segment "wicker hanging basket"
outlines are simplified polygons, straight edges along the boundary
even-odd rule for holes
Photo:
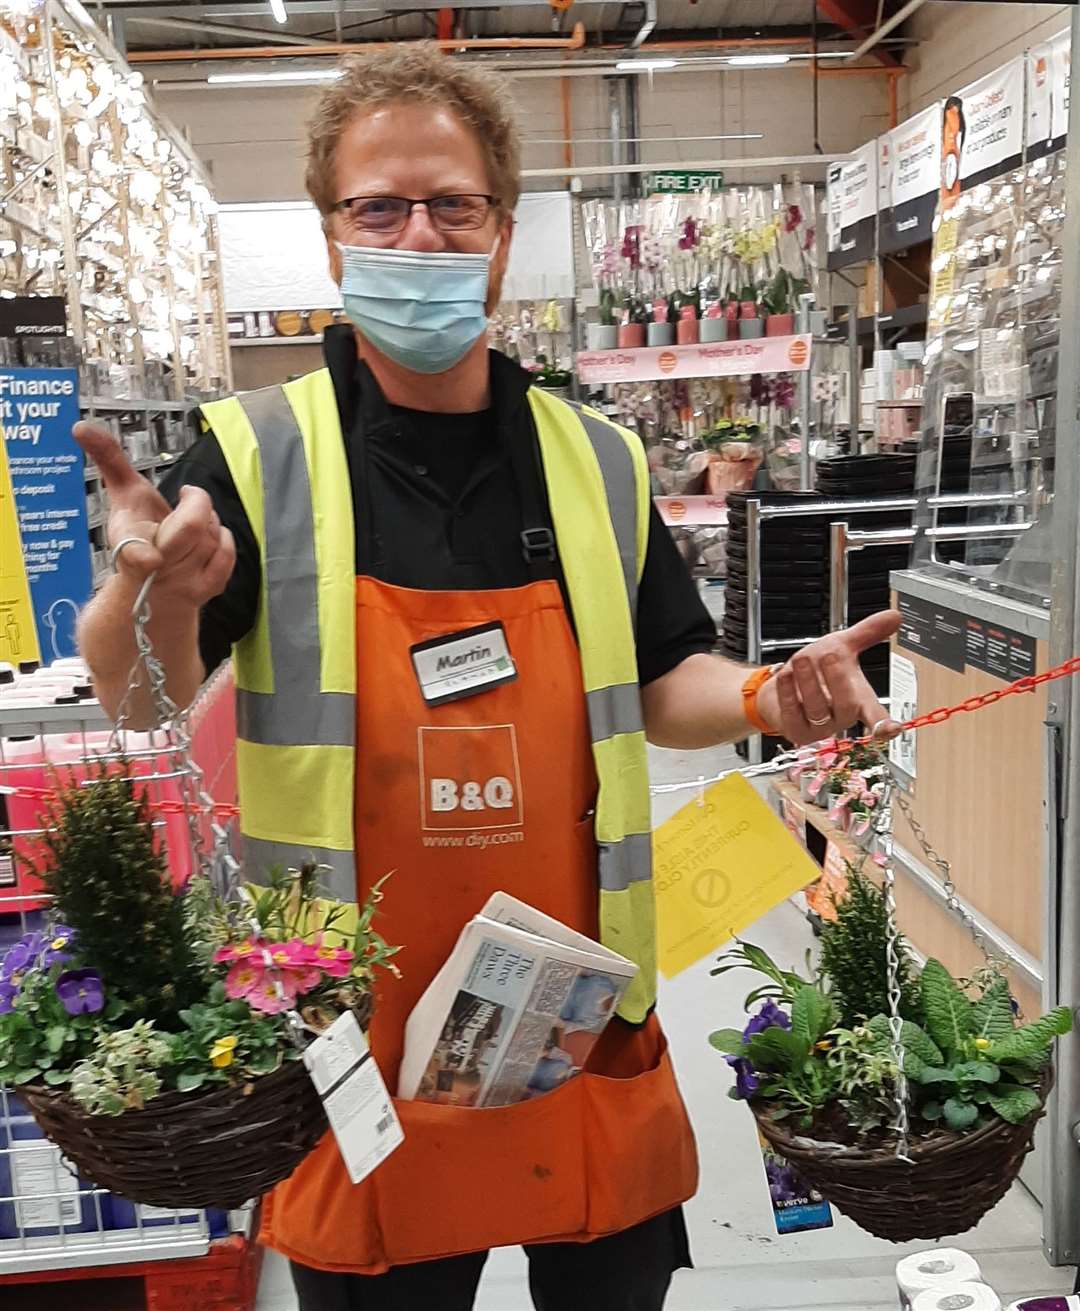
[[[760,1131],[775,1152],[786,1159],[801,1178],[862,1228],[877,1237],[891,1241],[934,1240],[967,1232],[1001,1201],[1019,1175],[1025,1158],[1032,1149],[1035,1127],[1045,1112],[1045,1102],[1053,1080],[1048,1070],[1042,1086],[1043,1107],[1018,1126],[998,1120],[970,1134],[939,1133],[910,1143],[910,1164],[898,1158],[894,1147],[829,1149],[809,1139],[790,1132],[785,1123],[771,1119],[767,1105],[751,1106]]]
[[[115,1115],[88,1115],[66,1092],[28,1084],[19,1090],[41,1128],[86,1179],[134,1203],[171,1208],[234,1208],[261,1196],[289,1176],[317,1144],[329,1126],[325,1112],[303,1061],[289,1061],[273,1073],[243,1083],[199,1093],[169,1092],[151,1100],[144,1109]],[[365,1004],[353,1011],[366,1029],[374,1006],[369,994]]]

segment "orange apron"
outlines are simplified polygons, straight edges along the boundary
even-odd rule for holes
[[[513,589],[462,593],[403,589],[364,577],[357,580],[358,733],[356,828],[358,897],[390,870],[378,926],[388,941],[399,945],[400,979],[382,974],[371,1035],[372,1049],[391,1091],[396,1088],[407,1016],[452,949],[462,927],[494,891],[504,890],[594,938],[598,933],[597,861],[592,815],[596,789],[580,661],[557,582],[546,580]],[[262,1239],[298,1263],[327,1270],[377,1275],[391,1266],[500,1246],[547,1241],[584,1241],[628,1228],[687,1200],[698,1187],[695,1143],[659,1024],[653,1015],[639,1030],[613,1019],[583,1072],[552,1092],[509,1107],[484,1108],[396,1100],[405,1135],[404,1144],[360,1185],[351,1185],[331,1134],[267,1202]],[[501,620],[519,676],[512,682],[435,708],[423,702],[409,652],[416,643]],[[456,782],[462,806],[429,810],[432,779]],[[494,809],[484,805],[484,784],[499,778]]]

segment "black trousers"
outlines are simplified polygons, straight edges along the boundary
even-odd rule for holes
[[[629,1230],[587,1243],[557,1243],[526,1246],[531,1297],[536,1311],[661,1311],[675,1270],[692,1266],[682,1208],[677,1208]],[[330,1273],[291,1263],[300,1311],[471,1311],[488,1253],[482,1252],[395,1267],[382,1275],[368,1276]]]

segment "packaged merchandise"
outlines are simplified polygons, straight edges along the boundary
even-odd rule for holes
[[[1051,1295],[1046,1297],[1035,1297],[1022,1299],[1011,1304],[1007,1311],[1080,1311],[1080,1296]]]

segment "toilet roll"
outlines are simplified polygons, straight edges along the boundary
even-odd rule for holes
[[[992,1289],[985,1284],[973,1282],[957,1282],[916,1294],[912,1304],[912,1311],[1002,1311],[1002,1303]]]
[[[901,1308],[905,1311],[910,1311],[914,1297],[921,1292],[935,1289],[947,1284],[967,1281],[978,1282],[981,1278],[981,1272],[977,1262],[970,1255],[956,1249],[939,1248],[906,1257],[900,1260],[896,1268],[896,1276]]]

